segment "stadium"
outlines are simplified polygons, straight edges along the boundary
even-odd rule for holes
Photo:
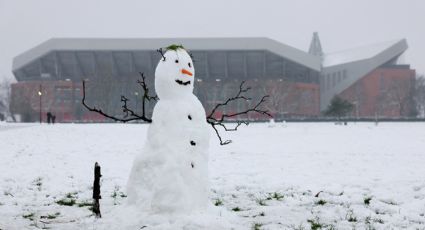
[[[12,70],[18,82],[12,85],[12,93],[10,111],[22,121],[37,121],[41,116],[44,120],[47,112],[55,113],[58,122],[107,121],[105,118],[82,107],[82,81],[87,80],[87,103],[101,109],[109,114],[118,116],[122,114],[120,96],[124,94],[129,100],[129,105],[136,111],[141,111],[142,90],[137,81],[144,72],[149,87],[153,89],[155,67],[162,56],[155,50],[174,44],[182,44],[193,54],[196,73],[195,92],[208,112],[218,103],[235,94],[243,80],[251,89],[249,96],[253,98],[252,102],[240,102],[227,107],[225,112],[237,111],[255,102],[263,95],[271,95],[266,106],[276,119],[319,118],[334,96],[338,95],[356,105],[351,117],[399,117],[408,116],[412,106],[410,101],[415,73],[408,65],[398,65],[398,59],[407,49],[407,43],[405,39],[358,48],[335,53],[324,53],[317,33],[314,33],[308,53],[268,38],[197,38],[151,39],[61,38],[51,39],[21,54],[14,58]],[[245,119],[262,119],[255,116],[250,116]],[[150,113],[154,105],[150,104],[148,110]]]

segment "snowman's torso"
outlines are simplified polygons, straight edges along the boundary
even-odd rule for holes
[[[206,121],[205,110],[195,95],[191,94],[174,100],[159,100],[155,106],[152,118],[153,122],[148,129],[148,136],[143,151],[136,159],[130,176],[128,187],[129,201],[138,205],[143,209],[155,212],[177,212],[204,209],[208,203],[208,154],[210,130]]]
[[[209,141],[209,130],[207,126],[205,111],[198,99],[193,95],[175,100],[160,100],[155,106],[152,118],[153,122],[149,128],[147,140],[154,148],[166,147],[163,145],[169,145],[175,150],[183,150],[182,157],[188,157],[187,152],[202,151],[208,149]]]

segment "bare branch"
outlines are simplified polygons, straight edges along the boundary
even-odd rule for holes
[[[224,103],[220,103],[216,105],[208,116],[207,118],[209,118],[213,116],[217,109],[223,106],[229,105],[227,104],[233,101],[235,101],[239,99],[244,99],[247,101],[251,100],[251,98],[248,98],[244,96],[241,96],[241,94],[246,92],[250,90],[252,88],[248,87],[244,89],[243,86],[245,83],[245,81],[242,81],[240,85],[238,93],[234,97],[227,99]]]
[[[165,55],[164,57],[163,49],[162,48],[158,48],[160,49],[157,49],[157,53],[158,51],[161,55],[163,59],[162,61],[165,61],[166,59]]]
[[[188,53],[191,58],[193,63],[197,62],[196,61],[194,58],[194,54],[193,56],[192,52],[188,51]]]
[[[150,101],[152,100],[157,101],[158,99],[159,98],[155,95],[156,96],[150,96],[149,93],[149,88],[147,86],[145,79],[144,73],[139,72],[140,75],[142,80],[138,80],[137,82],[142,88],[144,92],[143,96],[142,105],[142,114],[145,114],[146,112],[145,105],[146,107],[146,101]]]
[[[209,122],[214,130],[215,130],[216,134],[219,139],[220,143],[220,145],[224,145],[229,144],[233,141],[229,140],[227,140],[223,142],[221,137],[215,125],[215,124]]]
[[[261,114],[269,117],[273,116],[268,112],[270,111],[260,109],[260,107],[266,100],[270,96],[266,95],[261,98],[261,99],[254,107],[246,109],[246,110],[231,114],[221,114],[220,118],[215,118],[214,115],[219,108],[226,106],[231,102],[237,101],[242,99],[246,101],[250,101],[252,99],[243,95],[243,94],[249,91],[252,88],[248,87],[244,88],[245,81],[242,81],[239,87],[239,90],[235,96],[227,99],[225,102],[217,104],[212,110],[210,114],[207,117],[207,122],[212,126],[216,133],[221,145],[225,145],[230,143],[233,141],[229,140],[223,141],[218,131],[217,126],[221,126],[225,131],[237,131],[238,127],[240,127],[242,124],[247,125],[250,123],[247,121],[237,121],[237,125],[232,128],[227,127],[225,123],[227,118],[235,117],[247,114],[252,112]]]
[[[145,81],[145,77],[143,73],[140,73],[142,79],[137,81],[142,87],[144,91],[143,97],[142,100],[142,115],[140,115],[133,111],[132,109],[128,108],[127,101],[129,101],[129,99],[122,95],[121,98],[121,102],[123,102],[122,109],[122,110],[124,114],[124,118],[118,118],[114,116],[110,115],[107,114],[100,109],[97,109],[95,106],[91,107],[87,105],[85,100],[86,94],[85,82],[83,79],[83,95],[82,102],[83,106],[89,110],[90,111],[98,113],[105,117],[109,118],[115,121],[126,122],[137,120],[142,120],[146,122],[151,123],[153,119],[146,117],[146,111],[145,107],[146,103],[144,102],[153,100],[155,101],[158,99],[157,96],[150,96],[149,94],[149,90],[147,86]]]

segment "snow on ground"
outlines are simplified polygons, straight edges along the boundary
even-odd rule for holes
[[[242,229],[380,229],[425,229],[425,123],[380,123],[377,127],[372,123],[350,123],[346,126],[329,123],[276,123],[271,126],[267,124],[251,124],[225,136],[233,140],[232,145],[220,146],[214,136],[211,143],[210,162],[211,202],[236,214],[236,219],[231,221]],[[102,168],[102,193],[101,208],[104,218],[111,218],[110,213],[126,201],[125,187],[134,155],[141,151],[146,135],[147,125],[125,124],[62,124],[52,125],[0,123],[0,229],[108,229],[107,225],[94,218],[90,210],[94,163],[98,161]]]

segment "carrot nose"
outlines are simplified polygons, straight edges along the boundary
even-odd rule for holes
[[[185,69],[182,69],[181,72],[182,74],[186,74],[190,76],[193,76],[193,74],[189,71]]]

